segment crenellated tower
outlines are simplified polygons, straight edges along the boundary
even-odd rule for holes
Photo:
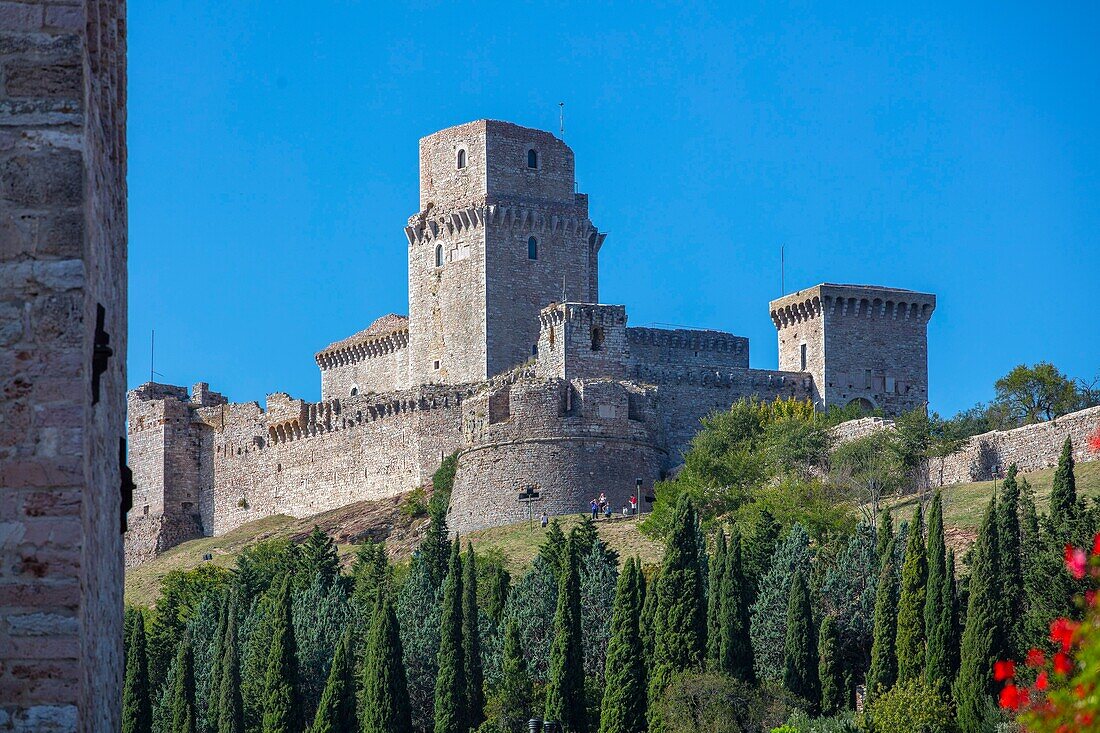
[[[409,245],[409,384],[477,382],[503,372],[531,358],[537,351],[540,311],[550,303],[568,299],[598,302],[598,253],[605,237],[589,221],[587,196],[575,192],[574,155],[570,148],[550,133],[499,121],[481,120],[439,131],[420,140],[420,211],[410,219],[405,231]]]
[[[806,372],[813,376],[815,399],[822,406],[859,403],[866,409],[881,409],[887,414],[896,414],[928,405],[927,326],[936,305],[935,295],[907,290],[870,286],[825,284],[789,294],[770,303],[769,310],[779,338],[779,370],[791,372]]]

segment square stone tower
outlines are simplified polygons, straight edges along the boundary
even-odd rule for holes
[[[779,370],[809,372],[813,377],[816,402],[822,406],[858,403],[869,409],[880,409],[890,416],[927,405],[928,400],[927,325],[936,305],[935,295],[906,290],[873,286],[822,284],[783,297],[770,303],[770,314],[779,334]]]
[[[406,232],[409,244],[409,380],[411,384],[475,382],[489,378],[533,357],[537,350],[540,310],[563,297],[597,303],[597,256],[604,239],[588,218],[587,195],[575,193],[574,156],[569,147],[549,133],[498,121],[480,120],[438,132],[420,140],[420,212],[410,219]]]

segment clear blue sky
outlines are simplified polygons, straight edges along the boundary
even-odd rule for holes
[[[718,328],[750,337],[752,366],[775,368],[776,340],[766,303],[780,293],[779,246],[786,244],[788,290],[828,281],[880,284],[935,292],[940,302],[929,332],[932,408],[949,414],[992,396],[992,382],[1017,363],[1050,360],[1075,378],[1100,374],[1100,123],[1100,12],[1094,2],[1058,9],[1018,4],[900,3],[811,3],[619,4],[429,3],[239,0],[161,0],[129,3],[130,384],[149,379],[149,330],[156,328],[158,380],[187,385],[202,379],[234,400],[261,400],[272,390],[318,400],[319,378],[312,353],[388,312],[407,313],[405,220],[417,210],[417,140],[435,130],[482,117],[557,130],[559,100],[566,102],[566,141],[575,150],[580,190],[591,194],[591,219],[609,235],[601,256],[601,301],[626,304],[631,324],[666,323]]]

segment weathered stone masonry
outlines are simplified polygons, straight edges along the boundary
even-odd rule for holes
[[[191,535],[218,534],[274,512],[303,517],[359,500],[393,495],[425,483],[445,455],[458,451],[459,461],[450,510],[450,527],[460,532],[513,521],[523,513],[516,495],[525,486],[540,487],[540,512],[581,512],[602,491],[620,509],[641,479],[644,492],[680,460],[702,417],[747,396],[811,398],[824,405],[864,399],[891,412],[923,401],[927,395],[926,326],[934,296],[880,288],[824,285],[794,295],[771,306],[779,333],[782,371],[749,369],[749,341],[722,331],[628,327],[625,306],[598,304],[598,255],[606,238],[589,219],[588,197],[575,191],[573,152],[552,134],[486,119],[441,131],[420,140],[420,209],[404,227],[409,253],[409,316],[384,315],[366,329],[317,352],[322,402],[308,403],[276,392],[265,405],[229,403],[200,383],[191,392],[166,385],[144,385],[130,394],[131,454],[139,489],[127,546],[128,563],[138,563]],[[896,399],[887,389],[835,390],[824,387],[834,361],[843,373],[894,374],[905,388]],[[902,301],[922,304],[914,317],[882,317],[880,300]],[[853,301],[835,316],[826,308],[806,336],[790,331],[841,296]],[[802,365],[787,353],[806,341],[816,345],[813,360]]]
[[[125,400],[126,322],[126,48],[125,3],[111,0],[14,2],[0,1],[0,673],[0,731],[118,731],[119,724],[122,641],[122,519]]]

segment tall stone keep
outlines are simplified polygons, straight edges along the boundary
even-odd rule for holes
[[[830,284],[826,283],[790,294],[770,303],[770,313],[779,335],[779,370],[811,373],[813,377],[815,400],[823,406],[857,403],[866,409],[880,409],[891,415],[928,405],[927,325],[936,305],[936,295],[900,289],[871,286]]]
[[[409,246],[409,384],[478,382],[503,372],[537,354],[540,311],[550,303],[568,300],[598,303],[597,255],[605,237],[589,221],[587,195],[576,193],[573,150],[550,133],[499,121],[481,120],[443,130],[420,140],[420,211],[409,220],[406,230]]]

